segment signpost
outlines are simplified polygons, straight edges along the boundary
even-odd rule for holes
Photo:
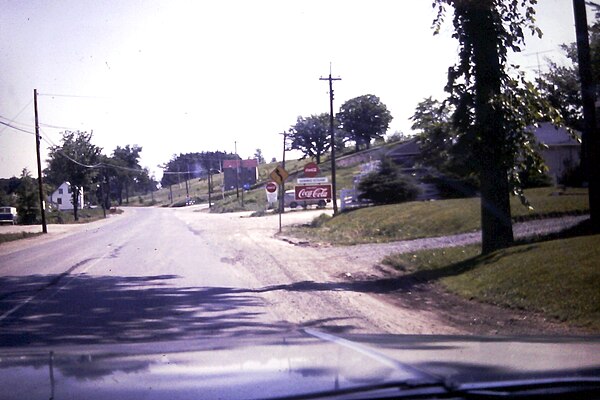
[[[268,182],[265,187],[267,198],[268,203],[271,204],[276,203],[277,199],[278,192],[277,189],[278,187],[276,183],[272,182]]]
[[[277,184],[282,185],[284,182],[289,176],[289,174],[282,166],[278,165],[270,174],[271,179],[277,183]]]
[[[281,215],[283,211],[284,205],[284,197],[285,191],[284,184],[285,180],[289,177],[289,173],[279,164],[270,174],[271,179],[278,184],[281,188],[280,192],[281,192],[280,198],[279,217],[279,233],[281,233],[282,226],[281,219]]]
[[[277,192],[277,185],[273,182],[268,182],[265,188],[268,193],[273,193]]]

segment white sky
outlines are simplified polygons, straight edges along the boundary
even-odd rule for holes
[[[0,0],[0,121],[13,120],[15,125],[33,131],[33,88],[37,89],[40,123],[75,130],[94,130],[94,141],[108,156],[117,145],[137,144],[143,146],[141,165],[162,177],[157,165],[168,161],[173,154],[219,150],[233,152],[235,140],[240,157],[249,158],[259,147],[267,159],[281,158],[281,133],[295,123],[297,117],[329,111],[328,84],[318,78],[328,76],[331,61],[334,75],[343,79],[334,83],[334,112],[348,99],[365,94],[378,95],[394,116],[389,133],[396,131],[410,133],[410,118],[418,102],[429,95],[443,99],[447,68],[456,61],[457,44],[451,37],[450,19],[439,36],[433,36],[431,26],[434,15],[430,0],[300,1],[224,0],[214,1],[106,0],[20,1]],[[524,53],[513,60],[528,68],[537,65],[536,51],[543,66],[546,56],[558,61],[564,60],[558,46],[575,40],[571,0],[539,0],[537,21],[546,35],[542,41],[530,39]],[[18,176],[25,166],[36,176],[35,136],[0,126],[0,177]],[[59,145],[62,130],[42,125],[42,137]],[[46,158],[47,142],[43,142],[42,160]],[[47,94],[67,94],[81,97],[60,97]]]

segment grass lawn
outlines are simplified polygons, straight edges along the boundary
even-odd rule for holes
[[[8,242],[37,236],[43,234],[40,232],[20,232],[16,233],[10,233],[0,234],[0,244]]]
[[[480,198],[474,198],[433,201],[423,201],[364,208],[340,214],[323,224],[318,228],[294,228],[292,233],[299,236],[345,245],[403,240],[427,237],[441,236],[480,230]],[[524,220],[552,216],[584,213],[589,211],[587,189],[569,189],[562,191],[554,187],[526,190],[527,197],[534,208],[531,210],[522,205],[517,197],[511,198],[512,215],[515,220]]]
[[[450,291],[463,297],[510,308],[522,309],[540,313],[548,317],[574,325],[589,328],[596,333],[600,331],[600,235],[593,235],[522,245],[495,252],[486,256],[479,255],[479,246],[423,251],[410,254],[395,255],[387,257],[384,262],[412,275],[417,279],[439,282]]]

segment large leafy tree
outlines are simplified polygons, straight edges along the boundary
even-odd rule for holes
[[[542,160],[534,145],[533,132],[527,127],[545,117],[557,122],[557,115],[544,113],[551,108],[544,102],[534,86],[526,81],[515,71],[509,72],[507,57],[510,51],[519,52],[524,45],[525,31],[541,36],[541,32],[535,25],[535,5],[538,0],[433,0],[438,13],[433,26],[438,33],[449,6],[453,8],[454,37],[459,41],[459,61],[449,69],[447,89],[450,95],[447,102],[454,107],[453,124],[459,135],[457,139],[474,164],[478,166],[477,172],[480,181],[481,199],[482,253],[486,253],[509,246],[513,241],[511,214],[509,197],[512,190],[520,191],[519,173],[523,168],[542,167]]]
[[[290,140],[290,148],[300,150],[303,154],[303,158],[311,157],[316,159],[317,164],[321,162],[321,156],[330,149],[331,143],[329,137],[329,114],[323,113],[318,115],[312,115],[308,117],[298,117],[295,125],[291,127],[288,136]]]
[[[384,103],[375,95],[367,94],[346,101],[341,107],[339,112],[336,116],[345,135],[346,139],[355,143],[356,150],[357,152],[363,144],[366,148],[370,148],[371,140],[383,138],[387,131],[392,118],[391,114]]]
[[[419,102],[413,115],[410,119],[413,123],[411,129],[417,133],[421,152],[418,157],[420,162],[428,167],[432,167],[443,173],[450,173],[458,175],[468,175],[474,171],[475,165],[467,165],[469,160],[461,150],[458,139],[459,135],[452,123],[452,117],[453,109],[446,104],[430,97]]]
[[[118,146],[114,149],[111,161],[115,171],[119,206],[122,204],[123,190],[125,194],[126,203],[129,204],[130,189],[143,171],[139,163],[140,154],[143,148],[134,144],[133,146],[127,145],[123,147]]]
[[[80,189],[88,189],[98,170],[101,153],[101,148],[92,143],[92,133],[77,131],[65,131],[61,140],[62,144],[53,146],[49,150],[48,166],[45,172],[47,181],[57,186],[66,181],[70,183],[72,190],[73,214],[76,221],[78,220],[78,202],[80,193]]]

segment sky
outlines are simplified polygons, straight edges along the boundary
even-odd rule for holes
[[[168,162],[175,154],[208,151],[237,152],[243,158],[251,158],[259,148],[267,160],[282,158],[282,132],[290,129],[298,117],[329,112],[328,82],[318,79],[329,75],[342,79],[334,82],[334,112],[348,99],[367,94],[378,96],[394,116],[388,133],[411,134],[410,119],[418,102],[427,97],[443,99],[448,67],[456,62],[458,45],[453,38],[450,16],[437,37],[430,28],[435,14],[430,0],[305,0],[301,1],[267,0],[96,0],[22,1],[0,0],[0,122],[8,123],[27,132],[0,125],[0,178],[19,176],[25,167],[36,177],[33,92],[37,88],[43,161],[51,144],[60,144],[61,132],[69,130],[93,131],[93,142],[109,156],[116,146],[142,145],[140,164],[161,180],[160,164]],[[550,59],[563,64],[567,61],[558,46],[575,40],[572,4],[571,0],[539,0],[537,20],[545,35],[542,40],[530,37],[523,52],[510,58],[532,75]],[[285,155],[298,158],[298,152]]]

